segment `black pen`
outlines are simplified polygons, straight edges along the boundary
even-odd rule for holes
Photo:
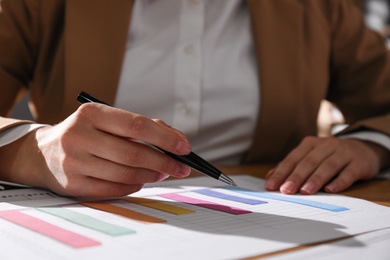
[[[167,151],[163,149],[156,146],[152,145],[153,147],[171,157],[180,162],[185,164],[198,171],[213,178],[232,186],[237,186],[233,180],[226,175],[211,164],[199,156],[192,152],[187,155],[178,155]],[[82,104],[84,103],[93,102],[104,104],[110,106],[109,104],[98,99],[92,96],[85,92],[80,92],[77,98],[77,101]]]

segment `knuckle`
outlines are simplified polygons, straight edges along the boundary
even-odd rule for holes
[[[333,147],[337,147],[341,144],[341,140],[337,138],[332,136],[333,137],[328,137],[324,140],[326,140],[326,144],[329,146]]]
[[[317,138],[312,136],[305,136],[301,142],[302,145],[312,145],[316,142]]]
[[[93,118],[95,114],[96,108],[96,104],[90,103],[85,103],[87,104],[82,104],[82,105],[78,107],[76,115],[76,120],[81,119],[89,118]]]
[[[298,160],[298,158],[294,153],[290,153],[278,166],[279,169],[283,168],[284,169],[290,169],[294,168]]]
[[[134,168],[127,167],[123,167],[123,169],[118,173],[119,177],[119,181],[123,183],[132,184],[134,181],[135,176],[136,172],[135,172]]]
[[[326,160],[324,163],[324,168],[329,172],[334,172],[339,171],[341,167],[339,162],[335,160]]]
[[[141,133],[144,132],[147,124],[147,120],[149,120],[145,117],[140,115],[135,115],[129,122],[129,128],[128,128],[133,135],[137,136]]]
[[[310,156],[310,155],[306,157],[302,163],[304,166],[304,168],[314,169],[317,168],[318,164],[318,159],[315,158],[315,156]]]
[[[124,159],[127,163],[131,164],[134,163],[138,164],[142,164],[144,157],[143,153],[138,149],[134,149],[132,146],[128,145],[129,146],[125,146],[123,153]]]

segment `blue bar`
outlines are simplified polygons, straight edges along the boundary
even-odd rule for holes
[[[240,197],[227,194],[208,189],[202,189],[198,190],[194,190],[192,191],[203,195],[204,195],[217,198],[233,201],[242,203],[250,205],[258,205],[268,203],[268,202],[260,200],[256,200],[247,198]]]
[[[284,196],[268,192],[262,192],[247,190],[241,188],[230,186],[225,186],[227,187],[222,187],[225,189],[252,196],[276,200],[298,204],[312,207],[326,210],[334,212],[340,212],[349,210],[348,208],[340,206],[324,203],[308,200],[295,197],[292,195]]]

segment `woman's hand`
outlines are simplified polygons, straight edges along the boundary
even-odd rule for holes
[[[80,106],[78,110],[64,121],[56,126],[43,127],[0,149],[0,161],[7,161],[6,165],[0,166],[0,174],[11,181],[47,188],[61,194],[75,196],[123,196],[140,190],[145,183],[156,182],[171,176],[178,177],[187,177],[190,172],[190,167],[180,163],[156,150],[135,140],[140,140],[155,145],[173,153],[184,155],[191,151],[191,147],[183,134],[158,120],[153,120],[143,116],[96,103],[90,103]]]
[[[381,168],[388,166],[390,159],[390,152],[384,148],[374,143],[353,139],[340,139],[333,137],[322,138],[314,137],[306,137],[297,147],[288,154],[286,158],[267,174],[265,188],[271,191],[281,190],[279,191],[286,194],[294,194],[298,192],[309,195],[315,193],[324,187],[325,191],[331,193],[337,193],[349,188],[355,181],[370,179],[377,175]]]

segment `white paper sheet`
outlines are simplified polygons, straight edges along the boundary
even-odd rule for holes
[[[256,192],[248,193],[221,188],[222,184],[208,177],[190,178],[181,180],[167,181],[148,186],[131,197],[142,197],[196,211],[190,214],[176,215],[119,199],[109,201],[110,205],[115,205],[168,221],[160,224],[147,224],[80,205],[75,200],[73,204],[63,205],[68,199],[60,201],[58,197],[38,197],[35,202],[12,201],[0,203],[0,215],[6,210],[17,210],[15,212],[23,214],[97,241],[100,245],[76,249],[66,244],[0,217],[0,259],[18,259],[24,257],[31,259],[119,259],[125,258],[142,259],[236,259],[259,255],[302,245],[390,227],[390,208],[378,205],[367,201],[339,195],[319,194],[311,196],[295,195],[291,196],[267,192],[263,189],[264,181],[250,176],[234,176],[233,178],[240,188]],[[41,207],[46,204],[51,207],[57,203],[68,210],[86,215],[107,223],[135,231],[135,233],[121,236],[112,236],[35,209],[36,205]],[[218,203],[228,211],[234,207],[251,213],[236,215],[227,212],[205,208],[198,205],[175,201],[161,196],[167,193],[183,196],[213,204]],[[266,203],[256,205],[250,205],[229,199],[219,198],[198,193],[200,189],[212,191],[245,199],[259,200]],[[358,246],[363,246],[363,242],[353,238],[353,242]],[[2,191],[0,196],[6,196],[8,191]]]

